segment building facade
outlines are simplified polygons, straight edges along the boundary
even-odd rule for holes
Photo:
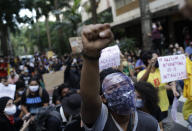
[[[181,0],[149,0],[150,12],[151,12],[152,22],[159,22],[162,24],[163,28],[163,32],[162,32],[165,38],[165,47],[167,47],[170,43],[174,43],[178,42],[181,46],[182,45],[185,38],[184,29],[187,29],[190,35],[192,32],[192,24],[190,21],[183,17],[178,8],[180,1]],[[109,8],[111,8],[112,15],[113,19],[111,23],[112,28],[115,30],[122,30],[120,31],[125,33],[115,33],[116,39],[120,39],[123,37],[128,37],[135,38],[137,41],[137,45],[140,46],[142,45],[141,30],[140,10],[139,7],[139,0],[98,0],[99,4],[98,5],[97,12],[98,14],[105,10]],[[82,11],[81,14],[84,22],[86,20],[92,17],[90,13],[88,14]],[[86,5],[84,4],[89,0],[83,0],[82,5]]]

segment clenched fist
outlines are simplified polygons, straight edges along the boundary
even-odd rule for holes
[[[83,45],[83,51],[87,56],[92,57],[99,57],[100,55],[101,50],[106,47],[112,42],[114,37],[109,24],[95,24],[97,25],[93,25],[85,26],[82,32],[82,36],[81,34]]]

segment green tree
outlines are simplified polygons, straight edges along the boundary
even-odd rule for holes
[[[80,4],[81,0],[74,0],[72,5],[69,5],[66,9],[65,11],[61,11],[60,14],[62,14],[62,18],[59,20],[63,22],[56,22],[55,27],[54,29],[58,31],[58,37],[60,50],[59,52],[62,54],[66,52],[70,52],[71,51],[69,41],[68,39],[71,37],[77,36],[77,30],[81,23],[81,16],[78,12],[78,11]]]
[[[54,11],[54,5],[53,7],[54,1],[55,0],[32,0],[34,1],[29,0],[25,0],[25,5],[27,6],[24,6],[32,11],[33,9],[35,10],[37,15],[36,14],[36,18],[37,22],[39,18],[43,16],[45,16],[45,24],[46,28],[47,40],[49,49],[51,49],[52,43],[51,43],[49,23],[49,14],[53,9]]]
[[[77,36],[77,30],[80,25],[81,27],[81,16],[78,12],[78,11],[80,4],[80,0],[75,0],[72,4],[63,11],[60,10],[60,22],[48,22],[50,33],[50,38],[52,45],[52,50],[58,54],[63,54],[71,51],[69,41],[68,39],[71,37]],[[24,35],[24,36],[28,41],[26,42],[26,46],[29,47],[31,53],[33,53],[33,50],[34,46],[38,47],[39,51],[43,52],[48,50],[48,42],[47,31],[45,22],[38,22],[30,26],[32,27],[27,29],[26,30],[24,34],[22,33],[19,35]],[[21,45],[18,40],[13,40],[14,39],[18,39],[18,36],[14,36],[12,40],[16,42],[17,44],[15,45],[21,46]],[[60,35],[58,35],[58,30],[61,30]],[[52,11],[55,12],[55,10]]]
[[[1,46],[1,50],[3,53],[3,55],[8,56],[10,52],[8,52],[8,46],[9,32],[15,32],[18,28],[18,24],[24,22],[33,22],[29,18],[25,16],[26,17],[21,18],[19,14],[20,10],[24,7],[24,2],[20,0],[0,0],[0,32]]]

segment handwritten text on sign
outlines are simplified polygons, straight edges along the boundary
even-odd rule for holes
[[[120,65],[120,50],[118,46],[117,45],[115,46],[109,47],[102,50],[101,56],[99,60],[99,67],[100,71],[101,71],[108,68],[112,67],[116,67]]]
[[[160,57],[158,59],[159,65],[161,76],[162,82],[165,83],[166,83],[178,80],[182,80],[187,78],[186,65],[186,59],[185,55],[172,55],[174,56],[170,56]]]
[[[13,99],[14,99],[16,87],[16,85],[9,84],[8,86],[4,86],[1,82],[0,84],[0,98],[3,97],[9,97]]]

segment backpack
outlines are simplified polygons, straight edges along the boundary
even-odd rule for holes
[[[41,108],[40,109],[36,115],[35,118],[34,122],[36,129],[33,130],[36,131],[46,131],[47,120],[51,117],[55,117],[60,123],[60,125],[61,131],[65,131],[63,129],[62,123],[62,119],[60,113],[58,112],[57,111],[55,106],[50,106]]]
[[[63,112],[62,106],[58,108],[57,109],[58,113],[59,112],[62,119],[62,129],[65,131],[85,131],[85,129],[80,127],[81,122],[81,118],[80,115],[76,115],[72,116],[69,117],[69,121],[66,122],[66,119],[64,115],[64,110]]]

